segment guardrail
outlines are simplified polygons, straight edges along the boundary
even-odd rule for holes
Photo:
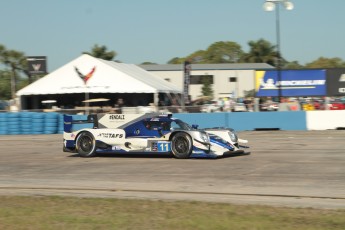
[[[173,116],[181,119],[190,124],[198,124],[200,128],[225,127],[231,127],[238,131],[255,130],[316,130],[339,129],[345,129],[345,110],[339,110],[337,111],[297,111],[275,112],[249,112],[233,113],[229,112],[209,113],[177,113]],[[0,135],[38,134],[50,134],[63,133],[63,113],[49,112],[6,112],[0,114]]]

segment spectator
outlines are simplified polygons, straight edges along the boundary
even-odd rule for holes
[[[119,98],[116,103],[115,106],[115,108],[117,113],[122,113],[122,108],[124,105],[124,100],[121,98]]]

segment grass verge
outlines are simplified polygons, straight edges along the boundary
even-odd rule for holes
[[[185,202],[179,201],[175,202],[163,201],[134,200],[118,199],[65,197],[45,196],[41,197],[29,196],[0,196],[0,229],[10,230],[15,229],[42,229],[46,230],[53,229],[125,229],[162,229],[166,230],[175,229],[190,230],[201,229],[248,229],[259,230],[280,229],[307,230],[330,229],[334,230],[345,229],[345,210],[328,210],[275,207],[251,205],[239,205],[197,202]]]

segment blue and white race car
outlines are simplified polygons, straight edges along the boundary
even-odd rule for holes
[[[172,117],[172,114],[154,114],[95,114],[86,116],[74,115],[64,115],[64,131],[63,135],[64,143],[63,151],[68,152],[77,152],[82,157],[92,157],[101,152],[124,153],[133,152],[142,153],[146,152],[153,153],[172,153],[175,157],[181,159],[190,158],[215,158],[231,154],[245,154],[248,146],[244,145],[248,141],[239,139],[233,129],[226,128],[198,129],[197,125],[191,126],[179,119]]]

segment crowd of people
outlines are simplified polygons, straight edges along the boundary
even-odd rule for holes
[[[215,100],[206,100],[196,105],[191,106],[199,106],[201,112],[248,112],[271,111],[301,111],[324,110],[340,110],[345,109],[345,98],[314,97],[281,97],[279,101],[278,97],[267,97],[255,98],[251,97],[245,98],[240,98],[236,99],[227,97],[222,97]],[[187,110],[188,112],[188,105]]]

